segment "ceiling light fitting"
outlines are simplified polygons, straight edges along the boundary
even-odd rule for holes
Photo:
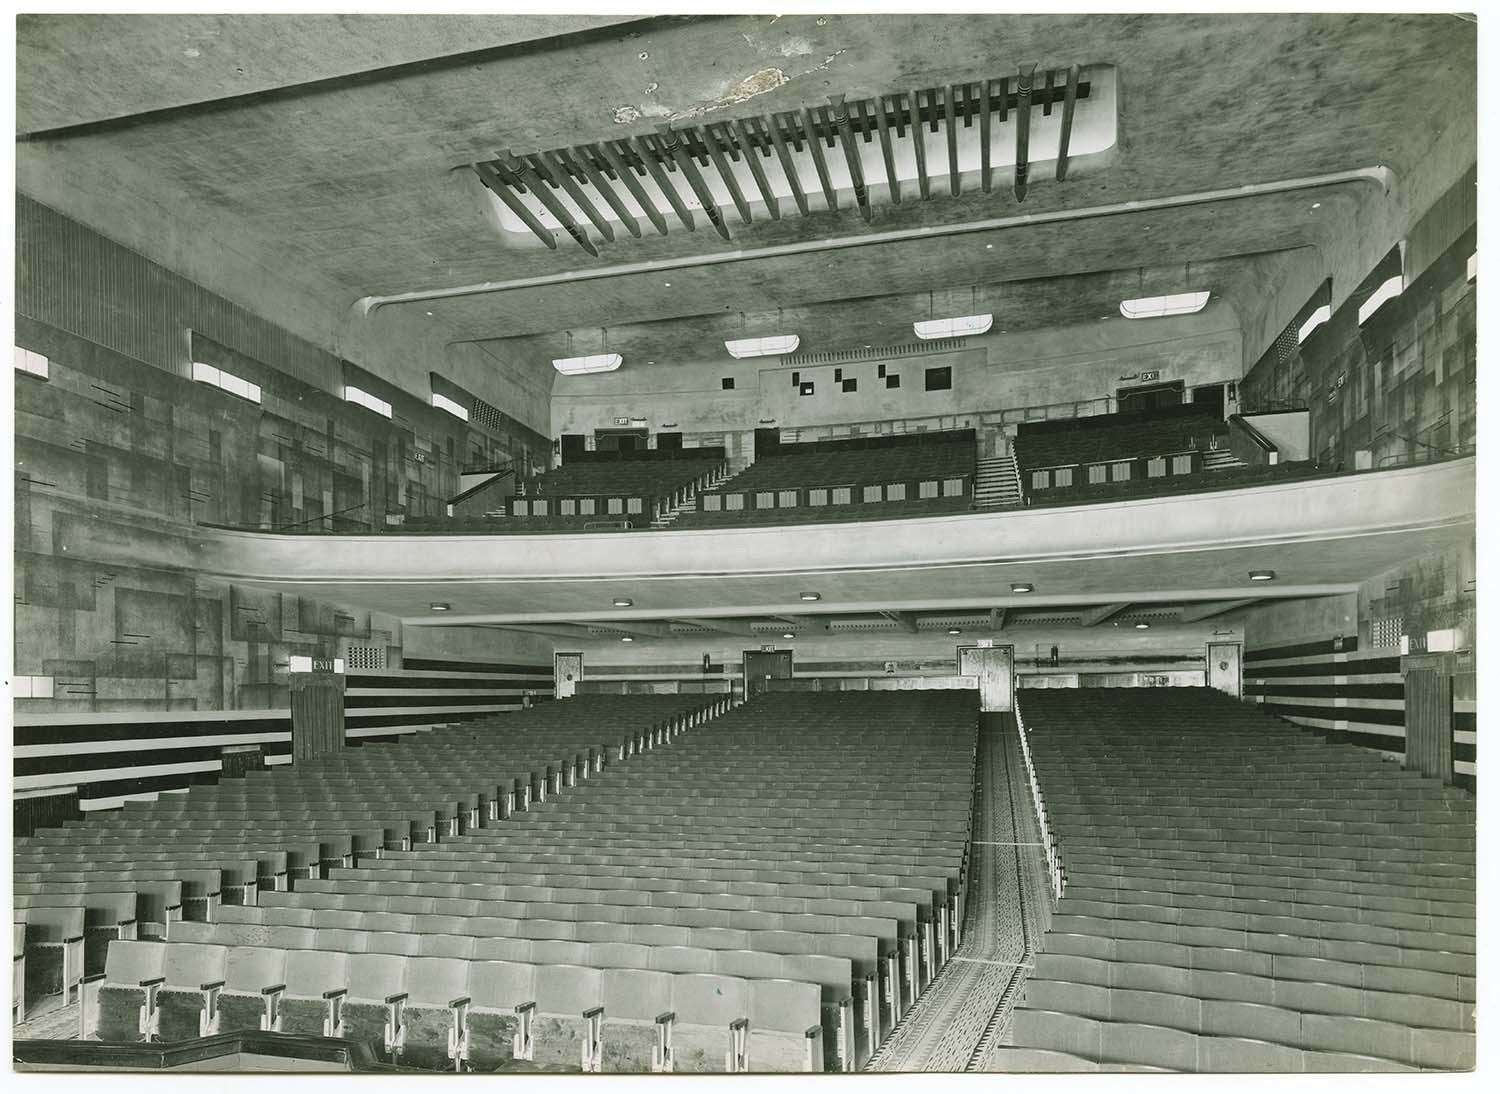
[[[625,608],[633,606],[633,599],[622,597],[615,597],[612,602],[614,607]]]
[[[590,355],[552,360],[552,365],[558,373],[568,376],[593,374],[614,371],[621,366],[623,359],[619,353],[603,353]]]
[[[1012,583],[1010,589],[1013,594],[1024,594],[1031,593],[1035,587],[1029,583]]]
[[[993,314],[987,313],[966,316],[918,321],[913,324],[914,334],[925,340],[941,339],[983,334],[992,328]]]
[[[1276,575],[1274,570],[1265,569],[1267,570],[1255,570],[1249,571],[1248,576],[1251,581],[1270,581],[1275,579]]]
[[[799,594],[799,598],[803,601],[813,602],[821,599],[821,594],[814,592],[803,592]]]
[[[1122,300],[1119,311],[1127,319],[1142,319],[1195,313],[1202,310],[1209,301],[1211,293],[1207,290]]]
[[[786,355],[795,352],[800,343],[800,337],[795,334],[728,340],[724,342],[725,348],[732,357],[740,359],[768,356]]]
[[[445,602],[434,602],[430,604],[430,610],[441,612],[450,610],[450,604]]]

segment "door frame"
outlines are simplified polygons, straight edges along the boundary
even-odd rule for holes
[[[786,678],[790,679],[794,673],[794,652],[790,649],[784,649],[766,650],[742,650],[742,678],[744,686],[744,694],[746,699],[750,698],[753,692],[750,685],[752,677],[749,671],[749,663],[751,655],[787,655],[788,671]]]
[[[966,675],[963,670],[964,650],[1009,650],[1010,670],[1010,694],[1002,698],[1002,705],[994,709],[1002,711],[1013,711],[1015,696],[1018,684],[1016,664],[1015,647],[1013,643],[996,643],[990,646],[972,645],[960,645],[956,647],[956,668],[960,676]],[[984,690],[981,682],[979,689],[981,709],[985,709],[983,703]]]
[[[560,699],[576,695],[577,684],[583,679],[584,671],[584,654],[580,651],[554,651],[554,698]],[[559,663],[560,659],[577,657],[578,670],[577,674],[571,682],[571,689],[567,695],[562,694],[564,683]]]
[[[1243,641],[1211,641],[1206,643],[1205,656],[1205,687],[1213,688],[1213,673],[1214,651],[1216,647],[1235,647],[1238,669],[1236,690],[1232,692],[1223,692],[1241,700],[1244,696],[1244,684],[1245,666]]]

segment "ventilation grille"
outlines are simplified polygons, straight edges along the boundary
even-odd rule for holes
[[[362,671],[383,670],[387,669],[387,649],[383,646],[361,645],[351,645],[345,653],[349,671]]]
[[[1404,619],[1400,617],[1388,617],[1372,621],[1372,646],[1377,649],[1399,649],[1404,631]]]
[[[914,343],[872,347],[843,351],[820,352],[787,356],[780,359],[785,367],[806,366],[866,360],[879,360],[958,351],[967,347],[967,338],[948,338]]]
[[[507,423],[508,416],[490,404],[481,399],[475,397],[470,408],[470,420],[471,424],[497,432],[503,431]]]

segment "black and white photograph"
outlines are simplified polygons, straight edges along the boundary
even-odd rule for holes
[[[209,1073],[329,1091],[382,1078],[409,1090],[482,1076],[545,1094],[635,1080],[829,1089],[830,1075],[889,1075],[886,1089],[1125,1088],[1258,1075],[1254,1090],[1482,1082],[1476,919],[1489,889],[1478,850],[1479,567],[1491,540],[1479,448],[1478,346],[1496,330],[1477,308],[1481,155],[1492,152],[1490,15],[1427,5],[900,7],[523,7],[47,6],[11,10],[13,160],[0,237],[11,256],[14,374],[0,418],[10,438],[11,625],[0,630],[10,736],[11,1080],[29,1089],[199,1089]]]

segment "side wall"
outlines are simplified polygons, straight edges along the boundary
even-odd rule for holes
[[[287,660],[295,654],[349,659],[348,722],[350,739],[378,738],[517,706],[523,691],[551,692],[550,644],[498,631],[467,632],[430,653],[418,637],[420,668],[402,668],[406,640],[398,620],[336,605],[209,579],[195,568],[196,522],[351,527],[383,522],[387,512],[439,513],[467,460],[507,460],[530,445],[545,459],[547,442],[513,421],[478,430],[397,391],[393,421],[348,403],[328,390],[352,365],[25,198],[20,201],[16,345],[48,357],[47,379],[15,371],[15,544],[16,820],[114,804],[127,795],[153,793],[217,777],[229,752],[233,768],[289,753]],[[260,405],[190,379],[194,358],[231,370],[263,388]]]
[[[1475,671],[1476,575],[1474,547],[1429,554],[1363,583],[1357,592],[1337,597],[1293,601],[1251,609],[1244,621],[1246,645],[1246,696],[1268,712],[1399,759],[1405,756],[1405,686],[1402,671],[1402,651],[1422,652],[1429,631],[1455,629],[1463,636],[1454,683],[1454,748],[1456,781],[1472,789],[1475,784],[1477,675]]]
[[[1310,411],[1311,454],[1325,463],[1353,468],[1434,458],[1472,446],[1477,438],[1476,381],[1475,284],[1467,279],[1467,261],[1476,250],[1472,176],[1457,187],[1414,227],[1406,245],[1408,283],[1402,294],[1383,305],[1361,327],[1357,317],[1363,294],[1348,295],[1325,323],[1298,347],[1294,331],[1269,349],[1244,378],[1240,403],[1247,408],[1307,407]]]

